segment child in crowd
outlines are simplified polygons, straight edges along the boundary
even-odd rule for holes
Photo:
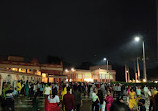
[[[145,100],[144,99],[140,99],[139,102],[139,111],[146,111],[145,104]]]

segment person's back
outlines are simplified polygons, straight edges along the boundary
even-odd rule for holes
[[[65,111],[70,111],[74,108],[75,104],[74,99],[74,95],[72,94],[70,94],[70,88],[68,86],[67,90],[67,94],[64,95],[63,99],[63,103],[65,107]]]
[[[81,93],[78,91],[74,91],[73,95],[74,94],[75,105],[81,104]]]
[[[78,87],[76,86],[74,86],[74,91],[73,91],[75,103],[75,109],[78,111],[80,111],[81,99],[81,94],[78,90]]]
[[[119,101],[114,101],[111,106],[110,111],[130,111],[129,107],[124,103],[123,103]]]

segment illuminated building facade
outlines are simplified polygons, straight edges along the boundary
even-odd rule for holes
[[[109,64],[107,69],[107,65],[103,65],[105,66],[96,66],[90,67],[90,69],[89,70],[75,69],[67,70],[67,68],[64,72],[64,75],[67,75],[67,81],[82,82],[106,82],[115,81],[116,71],[114,70],[112,70],[112,66],[110,65]]]
[[[64,79],[65,81],[66,76],[64,76],[62,72],[63,72],[63,68],[62,61],[60,65],[50,64],[39,64],[37,60],[35,59],[30,62],[24,62],[24,58],[23,57],[9,56],[7,60],[1,60],[0,63],[0,93],[1,95],[1,91],[3,84],[4,83],[9,82],[13,85],[15,85],[18,80],[21,80],[26,82],[28,80],[30,82],[35,82],[36,84],[37,80],[39,82],[49,83],[48,82],[52,83],[53,82],[59,82],[63,80]]]

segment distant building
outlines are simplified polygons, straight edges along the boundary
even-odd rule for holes
[[[4,83],[9,82],[13,85],[15,85],[18,80],[33,82],[37,82],[37,81],[46,83],[51,82],[59,82],[63,80],[65,80],[66,76],[64,75],[63,74],[63,68],[62,61],[60,65],[52,64],[39,64],[37,59],[34,59],[30,62],[24,62],[24,58],[22,57],[12,56],[8,56],[8,59],[6,60],[1,60],[0,63],[0,93],[1,95],[1,91],[3,84]]]
[[[82,82],[106,82],[115,81],[116,71],[114,70],[112,70],[112,66],[110,65],[108,65],[108,71],[107,69],[107,65],[102,65],[104,66],[96,66],[90,67],[90,69],[89,70],[75,69],[67,70],[67,68],[64,72],[64,75],[67,75],[67,81]]]

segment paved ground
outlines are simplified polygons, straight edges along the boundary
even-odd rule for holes
[[[15,111],[32,111],[32,100],[28,99],[30,98],[24,97],[18,97],[15,101]],[[82,96],[83,104],[81,107],[81,111],[91,111],[91,100],[87,97]],[[39,99],[40,99],[39,109],[41,109],[38,111],[44,111],[44,97],[40,97]],[[1,105],[0,107],[0,111],[2,111]],[[124,100],[126,100],[126,97],[124,97]],[[60,111],[61,111],[61,105],[60,107]],[[115,97],[114,99],[116,99]]]
[[[18,97],[15,101],[15,111],[32,111],[32,100],[28,99],[30,98],[22,97]],[[91,103],[90,99],[83,97],[83,105],[81,107],[81,111],[91,111]],[[40,96],[39,100],[40,99],[39,109],[41,109],[38,111],[44,111],[44,98],[43,97],[41,98]],[[0,111],[2,111],[2,109],[0,106]],[[61,105],[60,107],[60,111],[61,111]]]

